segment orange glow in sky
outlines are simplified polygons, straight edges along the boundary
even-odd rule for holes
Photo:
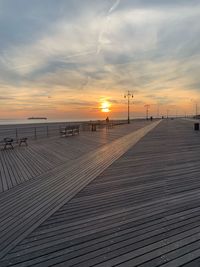
[[[105,101],[101,103],[101,111],[105,113],[110,112],[110,108],[111,104],[107,101]]]
[[[195,115],[196,111],[200,114],[200,52],[199,48],[200,36],[200,27],[189,27],[199,23],[200,5],[193,5],[199,0],[189,1],[181,1],[188,4],[182,4],[175,0],[161,1],[122,1],[118,0],[90,1],[73,0],[47,1],[22,0],[16,1],[0,0],[0,8],[3,1],[3,12],[0,16],[4,31],[0,31],[0,119],[25,119],[29,117],[47,117],[48,119],[81,120],[105,119],[109,115],[110,119],[127,119],[127,99],[123,98],[128,89],[134,93],[134,99],[130,99],[130,118],[146,117],[146,104],[150,105],[149,116],[184,115]],[[14,2],[20,2],[22,8],[15,8]],[[20,38],[16,38],[19,34]]]

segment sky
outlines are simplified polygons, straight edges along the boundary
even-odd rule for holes
[[[0,0],[0,119],[11,118],[26,118],[32,116],[44,116],[50,118],[75,119],[100,119],[105,117],[109,114],[110,118],[125,118],[127,114],[127,99],[123,97],[129,89],[133,94],[130,108],[132,117],[145,116],[145,106],[149,104],[149,111],[152,116],[169,114],[173,115],[194,114],[196,106],[200,109],[200,22],[200,0],[53,0]],[[109,103],[109,113],[101,112],[101,106]]]

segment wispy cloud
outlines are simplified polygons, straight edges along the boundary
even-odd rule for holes
[[[144,102],[170,104],[175,102],[180,104],[190,96],[198,100],[200,80],[199,74],[200,60],[199,48],[200,44],[200,29],[199,25],[200,5],[198,0],[185,1],[171,0],[167,1],[149,0],[138,1],[134,0],[105,0],[99,1],[87,0],[67,1],[61,0],[57,3],[53,0],[46,1],[31,1],[21,0],[17,1],[20,8],[12,0],[2,0],[0,16],[0,92],[1,110],[6,108],[8,104],[30,108],[39,107],[39,103],[44,106],[65,113],[67,108],[61,103],[64,98],[72,110],[90,107],[90,103],[97,105],[99,99],[108,96],[114,106],[122,105],[123,92],[129,89],[135,91],[135,103],[142,106]],[[89,102],[86,98],[91,98]]]
[[[109,34],[109,30],[108,30],[109,28],[110,16],[113,11],[117,8],[120,3],[120,0],[115,0],[114,4],[109,8],[105,18],[105,22],[104,20],[103,25],[101,29],[98,37],[97,46],[97,52],[95,53],[99,54],[100,53],[102,48],[104,45],[105,44],[109,43],[109,39],[104,36],[106,34],[108,35]]]

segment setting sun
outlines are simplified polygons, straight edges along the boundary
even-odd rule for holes
[[[101,111],[107,113],[105,112],[110,112],[110,108],[111,104],[109,102],[105,101],[103,103],[102,101],[101,107]]]

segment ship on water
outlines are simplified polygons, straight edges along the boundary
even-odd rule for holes
[[[47,120],[47,117],[28,117],[30,118],[26,118],[29,120]]]

